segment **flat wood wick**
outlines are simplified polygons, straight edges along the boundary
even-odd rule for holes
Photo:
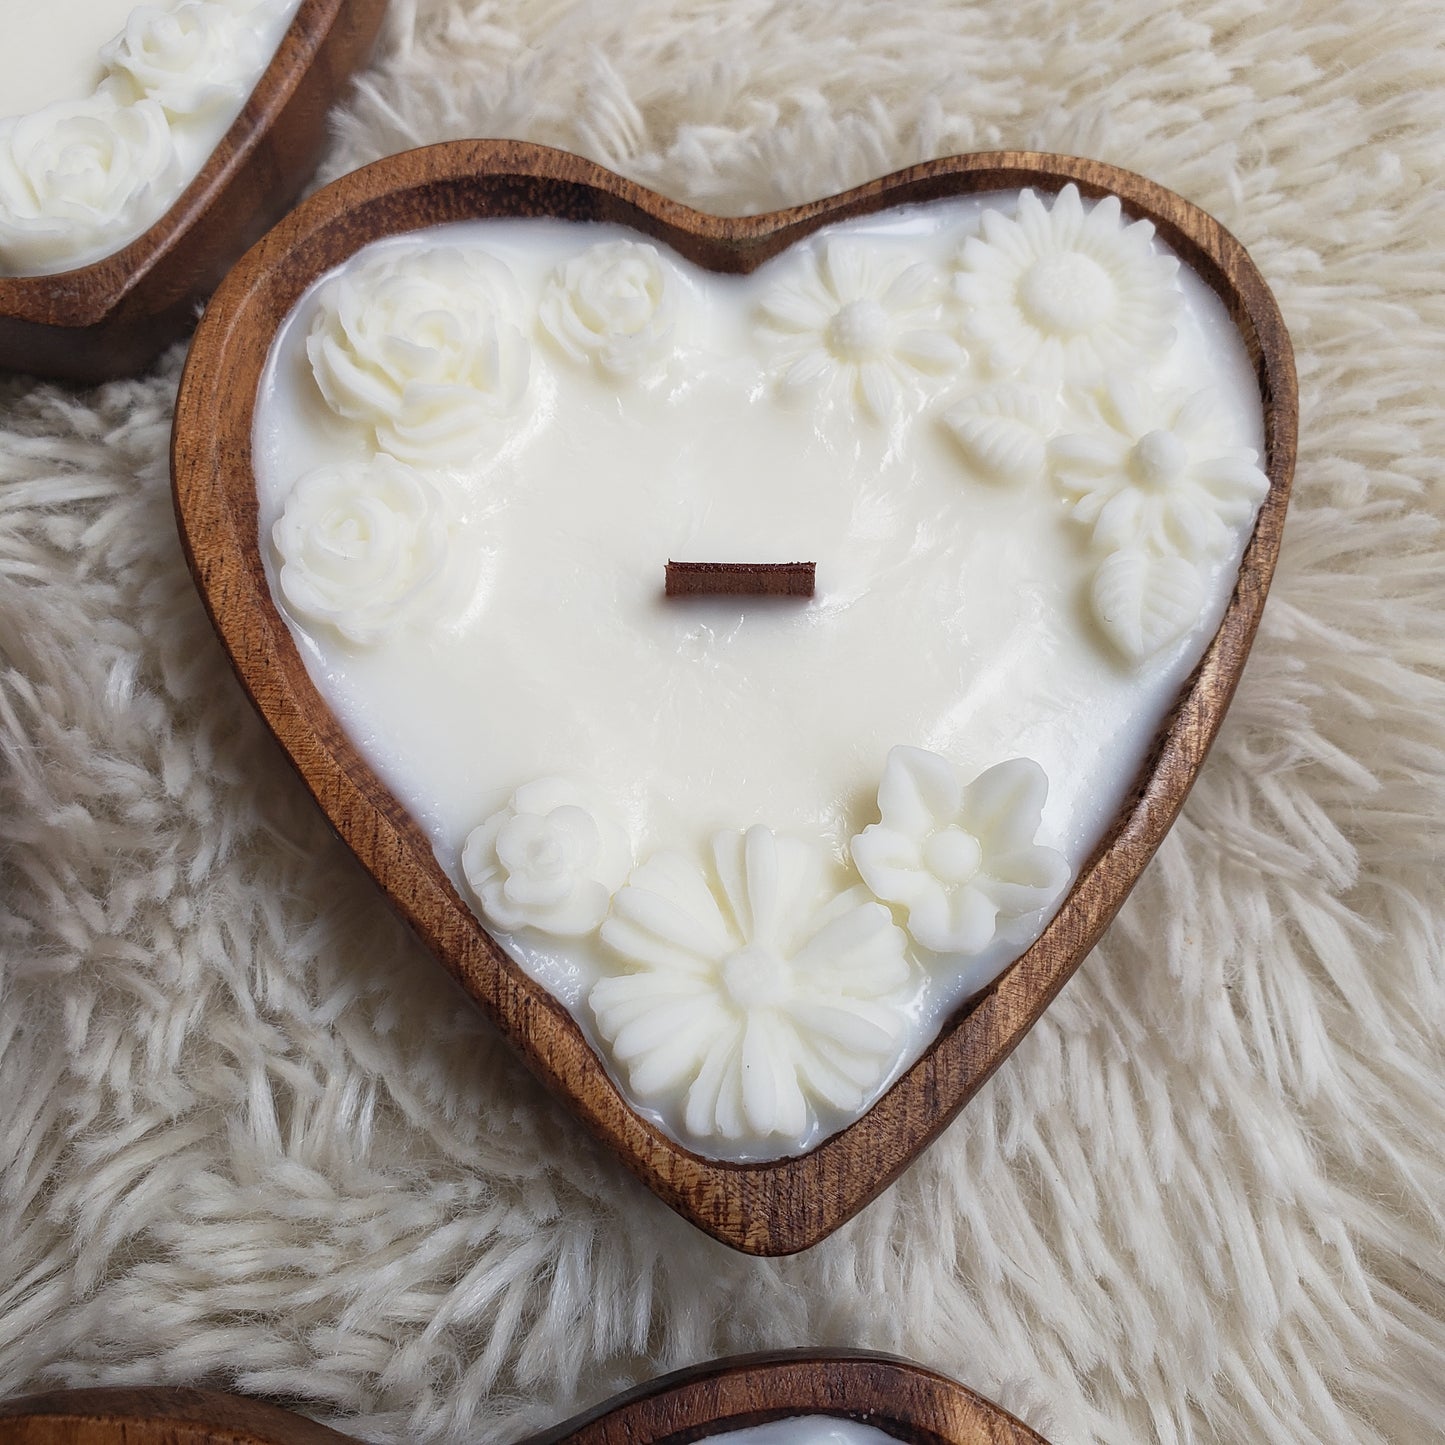
[[[810,598],[814,596],[816,563],[812,562],[759,563],[680,562],[667,560],[665,592],[668,597],[714,596],[745,596]]]

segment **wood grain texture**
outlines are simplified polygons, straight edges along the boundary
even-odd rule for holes
[[[672,598],[707,597],[812,598],[815,593],[817,564],[810,562],[776,563],[741,563],[683,562],[668,560],[665,569],[664,595]]]
[[[824,1237],[880,1193],[956,1115],[1034,1023],[1105,929],[1175,818],[1221,723],[1252,641],[1277,556],[1295,457],[1298,400],[1291,348],[1276,303],[1239,243],[1205,212],[1143,178],[1101,163],[1035,153],[988,153],[930,161],[832,198],[772,214],[726,219],[694,212],[569,154],[513,142],[454,142],[390,158],[340,180],[305,203],[243,259],[217,294],[197,334],[180,392],[173,443],[175,497],[182,539],[202,595],[243,684],[331,821],[417,933],[510,1038],[534,1072],[667,1203],[711,1235],[747,1253],[793,1253]],[[1117,194],[1130,214],[1152,220],[1163,238],[1222,298],[1249,348],[1265,409],[1269,489],[1222,624],[1157,737],[1126,801],[1051,924],[1029,951],[977,999],[954,1014],[921,1059],[859,1120],[801,1157],[756,1165],[706,1161],[669,1139],[629,1107],[565,1008],[509,960],[457,895],[421,831],[363,763],[313,687],[266,584],[257,537],[257,495],[251,463],[251,420],[262,366],[278,325],[311,281],[371,241],[442,222],[492,215],[542,215],[621,222],[714,270],[745,273],[826,223],[904,203],[1025,186],[1055,191],[1071,180],[1087,195]]]
[[[797,1415],[823,1414],[867,1423],[911,1445],[1048,1445],[1042,1437],[996,1405],[944,1377],[906,1362],[884,1357],[837,1351],[818,1354],[759,1355],[715,1362],[669,1375],[616,1398],[526,1442],[530,1445],[682,1445],[709,1435]],[[218,1392],[171,1388],[67,1390],[0,1404],[0,1445],[354,1445],[352,1438],[273,1406]]]
[[[237,257],[287,211],[311,176],[326,144],[326,116],[355,70],[367,61],[388,0],[303,0],[297,14],[239,116],[214,149],[200,173],[164,215],[135,241],[100,261],[55,276],[0,277],[0,367],[91,383],[138,372],[192,325],[196,312]]]

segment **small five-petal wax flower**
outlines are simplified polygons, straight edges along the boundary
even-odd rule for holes
[[[1074,500],[1073,517],[1092,528],[1093,542],[1103,549],[1138,548],[1195,559],[1224,552],[1235,542],[1238,527],[1250,520],[1270,485],[1253,449],[1221,443],[1221,408],[1210,392],[1200,392],[1182,401],[1167,402],[1136,382],[1115,381],[1107,388],[1097,409],[1102,427],[1085,434],[1057,436],[1049,445],[1050,462],[1059,487]]]
[[[678,851],[661,852],[637,869],[616,897],[600,937],[634,971],[598,981],[588,998],[600,1032],[640,1098],[647,1102],[683,1100],[684,1127],[693,1138],[805,1137],[819,1105],[857,1111],[885,1080],[907,1027],[901,991],[910,979],[903,934],[885,909],[857,889],[830,895],[824,885],[824,857],[816,846],[755,826],[744,832],[717,833],[705,867]]]
[[[783,386],[789,390],[823,384],[861,400],[876,419],[887,422],[899,411],[906,392],[928,382],[939,384],[965,365],[966,353],[940,326],[942,287],[938,273],[927,264],[890,262],[858,245],[836,239],[805,253],[786,280],[779,283],[761,303],[765,326],[777,334]]]
[[[561,937],[582,937],[594,931],[605,917],[613,891],[623,882],[631,863],[631,845],[626,832],[577,785],[563,778],[549,777],[530,782],[517,789],[508,805],[471,832],[464,845],[461,861],[464,875],[486,921],[508,934],[526,928]]]
[[[984,344],[995,369],[1069,381],[1092,382],[1119,368],[1161,353],[1173,338],[1173,319],[1182,298],[1175,279],[1177,261],[1152,247],[1153,225],[1146,221],[1123,224],[1118,198],[1107,196],[1085,212],[1076,186],[1066,185],[1048,211],[1031,189],[1021,192],[1015,218],[990,209],[982,214],[982,236],[965,240],[955,287],[966,306],[965,330]]]
[[[865,883],[878,898],[906,909],[908,931],[923,948],[939,954],[977,954],[994,941],[1001,923],[1030,914],[1054,902],[1070,879],[1070,866],[1059,852],[1035,843],[1048,786],[1044,772],[1032,759],[1011,759],[987,770],[966,786],[958,769],[940,754],[900,745],[890,751],[878,794],[881,819],[851,840],[852,857]]]

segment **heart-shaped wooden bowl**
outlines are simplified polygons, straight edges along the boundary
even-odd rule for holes
[[[951,1120],[1035,1022],[1110,921],[1177,814],[1224,715],[1249,649],[1276,559],[1295,455],[1298,404],[1291,349],[1277,307],[1243,248],[1210,216],[1148,180],[1101,163],[1033,153],[980,154],[931,161],[833,198],[771,214],[733,219],[699,214],[571,155],[517,142],[463,142],[407,153],[349,175],[310,199],[242,260],[216,295],[199,329],[180,391],[173,442],[173,472],[180,529],[196,580],[241,681],[335,827],[414,929],[512,1040],[533,1070],[667,1203],[714,1237],[747,1252],[772,1255],[804,1249],[832,1231],[886,1187]],[[251,452],[252,416],[266,354],[279,324],[309,284],[371,241],[439,223],[484,216],[551,216],[627,224],[714,271],[747,272],[826,223],[900,204],[1026,186],[1056,191],[1073,180],[1086,195],[1117,194],[1129,213],[1152,220],[1163,239],[1222,297],[1254,360],[1265,416],[1270,486],[1222,624],[1170,715],[1119,814],[1043,936],[993,986],[950,1018],[935,1042],[863,1117],[801,1157],[748,1165],[709,1161],[671,1140],[629,1108],[565,1007],[506,957],[457,894],[422,831],[371,772],[318,695],[272,599],[263,570]]]
[[[105,258],[67,272],[44,276],[0,277],[0,367],[91,383],[138,372],[191,326],[197,308],[221,280],[235,259],[289,209],[313,172],[326,142],[326,113],[371,52],[388,0],[305,0],[241,112],[210,155],[201,171],[163,216],[138,238]]]
[[[996,1405],[944,1377],[897,1359],[832,1351],[821,1355],[762,1355],[717,1362],[675,1373],[618,1397],[530,1440],[526,1445],[684,1445],[704,1437],[793,1416],[823,1415],[863,1422],[911,1445],[1048,1445],[1042,1437]],[[63,1391],[0,1403],[0,1441],[5,1445],[356,1445],[352,1438],[273,1406],[216,1391],[173,1389],[102,1389]]]

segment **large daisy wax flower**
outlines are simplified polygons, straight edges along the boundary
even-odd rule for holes
[[[320,392],[334,411],[373,430],[379,448],[405,460],[438,464],[467,460],[496,442],[501,424],[519,410],[528,387],[531,350],[518,325],[522,300],[508,266],[479,250],[426,246],[379,254],[347,268],[324,287],[306,348]]]
[[[599,1030],[640,1099],[666,1107],[681,1098],[684,1128],[697,1139],[777,1138],[801,1141],[816,1119],[818,1105],[855,1112],[886,1079],[907,1025],[899,993],[910,978],[903,935],[884,908],[856,889],[829,895],[820,849],[759,827],[716,834],[704,864],[676,851],[661,852],[632,872],[600,934],[630,972],[598,981],[588,998]]]
[[[966,786],[956,765],[936,753],[902,745],[890,751],[878,793],[881,819],[850,841],[853,860],[866,885],[878,898],[906,909],[908,930],[918,943],[934,953],[972,955],[983,951],[997,936],[1000,924],[1035,912],[1056,900],[1071,877],[1069,865],[1060,853],[1036,843],[1048,781],[1038,763],[1020,757],[991,767]]]
[[[1224,429],[1220,405],[1208,391],[1181,400],[1165,401],[1137,382],[1111,382],[1097,406],[1098,426],[1089,432],[1055,437],[1049,445],[1050,462],[1058,485],[1073,501],[1073,517],[1091,528],[1094,543],[1106,551],[1128,548],[1197,559],[1226,552],[1252,517],[1270,485],[1253,449],[1219,442]]]
[[[190,0],[172,9],[147,4],[133,10],[122,33],[102,49],[99,56],[113,75],[131,85],[137,94],[154,100],[173,118],[202,115],[239,100],[253,80],[261,59],[259,39],[254,26],[242,24],[231,8],[208,0]]]
[[[886,422],[899,411],[906,395],[922,387],[942,385],[966,364],[966,353],[941,326],[943,286],[936,269],[925,263],[910,264],[890,259],[855,242],[834,239],[803,254],[760,304],[765,327],[775,338],[783,386],[790,390],[821,385],[862,403],[876,419]]]
[[[273,528],[273,543],[280,558],[279,587],[288,606],[301,618],[329,625],[352,642],[368,645],[426,614],[441,597],[449,554],[453,509],[445,493],[408,466],[382,454],[366,462],[325,466],[300,478]]]
[[[0,272],[52,272],[99,258],[125,241],[154,190],[168,183],[176,164],[175,143],[163,109],[151,99],[125,105],[108,85],[89,98],[52,104],[30,114],[0,120]]]
[[[513,933],[525,928],[560,937],[582,937],[594,932],[606,914],[613,893],[622,883],[632,862],[631,843],[624,829],[575,782],[552,776],[519,786],[507,806],[487,819],[468,836],[462,852],[462,871],[486,921],[502,932]]]
[[[556,343],[573,361],[590,362],[611,378],[640,378],[663,370],[672,352],[677,310],[677,281],[653,245],[623,240],[596,245],[565,262],[547,281],[539,306],[540,321]]]
[[[1178,261],[1155,250],[1151,222],[1123,223],[1119,200],[1109,195],[1086,212],[1072,183],[1061,191],[1049,210],[1030,189],[1022,191],[1014,218],[992,209],[982,213],[982,236],[969,237],[962,248],[955,288],[965,305],[965,330],[981,342],[995,370],[1089,383],[1163,351],[1173,339],[1173,320],[1182,298],[1175,279]]]

